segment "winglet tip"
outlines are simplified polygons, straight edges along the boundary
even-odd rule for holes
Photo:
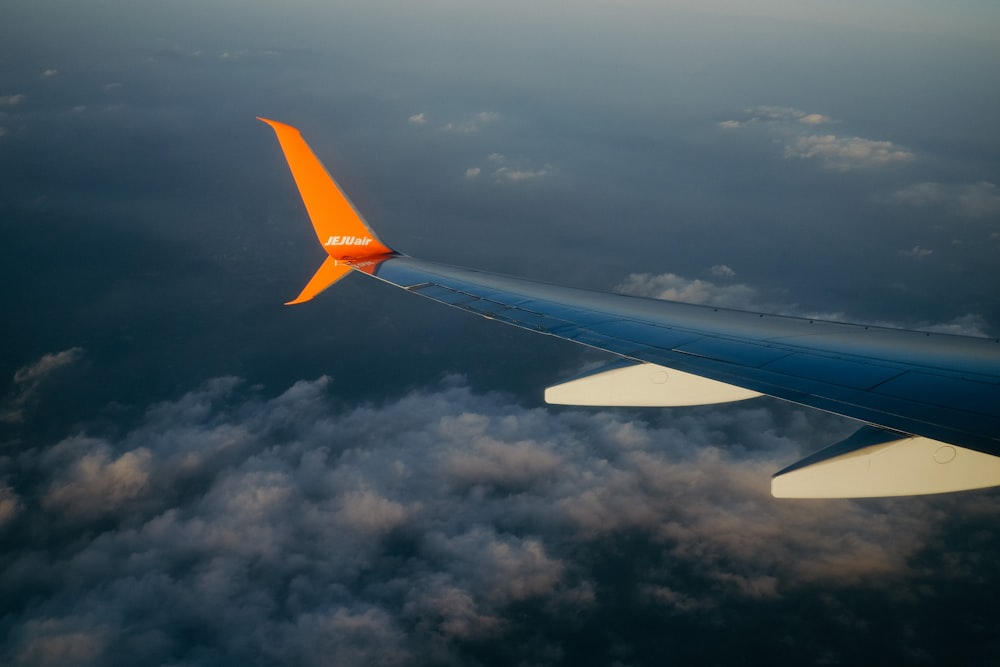
[[[290,130],[295,132],[299,132],[297,128],[284,123],[259,116],[257,116],[256,119],[270,126],[273,130],[277,131],[282,130]]]

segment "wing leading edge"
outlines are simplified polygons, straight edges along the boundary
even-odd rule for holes
[[[380,241],[293,127],[261,118],[275,130],[319,238],[329,257],[293,304],[309,300],[352,269],[408,291],[484,317],[614,353],[622,359],[608,368],[547,390],[547,401],[590,405],[690,405],[738,400],[764,394],[856,419],[867,424],[854,436],[776,473],[771,492],[778,497],[862,497],[943,492],[1000,485],[1000,341],[953,336],[755,313],[591,291],[430,262],[402,255]]]

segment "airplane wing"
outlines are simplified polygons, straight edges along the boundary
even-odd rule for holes
[[[262,118],[275,131],[319,239],[329,257],[293,304],[307,301],[350,272],[358,272],[435,301],[517,327],[562,338],[618,355],[616,363],[546,389],[549,403],[614,406],[674,406],[719,403],[767,395],[862,421],[857,433],[774,474],[771,493],[777,497],[873,497],[947,492],[1000,485],[1000,342],[996,340],[901,330],[741,311],[579,289],[421,260],[396,252],[378,238],[293,127]]]

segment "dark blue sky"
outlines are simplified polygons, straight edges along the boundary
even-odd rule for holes
[[[603,358],[574,346],[481,321],[354,276],[305,306],[286,308],[323,257],[263,115],[298,126],[386,242],[415,256],[587,287],[839,319],[994,336],[1000,331],[1000,88],[999,13],[992,4],[826,3],[671,3],[336,3],[129,3],[12,2],[0,11],[0,274],[8,287],[0,351],[0,661],[4,664],[582,664],[745,663],[748,655],[773,663],[987,663],[997,655],[996,491],[877,501],[778,502],[767,493],[770,473],[852,431],[852,422],[764,399],[719,407],[652,411],[549,408],[541,404],[542,389]]]

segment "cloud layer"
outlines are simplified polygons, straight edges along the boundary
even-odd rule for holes
[[[602,621],[609,616],[659,619],[665,633],[722,622],[734,608],[769,616],[779,630],[771,638],[739,636],[777,650],[793,637],[802,660],[823,654],[826,624],[855,610],[849,596],[876,597],[891,608],[963,579],[963,558],[958,552],[948,572],[930,577],[919,563],[955,510],[988,515],[998,509],[991,495],[865,503],[786,503],[769,498],[768,475],[823,435],[845,430],[840,420],[756,403],[730,410],[657,411],[655,423],[626,412],[527,409],[502,396],[473,394],[459,380],[379,406],[340,407],[327,395],[328,379],[299,382],[277,397],[264,396],[233,378],[218,378],[176,400],[152,405],[133,428],[114,437],[73,435],[49,446],[32,447],[4,460],[0,473],[0,527],[4,540],[0,588],[8,608],[0,659],[10,665],[118,664],[126,654],[132,662],[174,664],[461,664],[565,664],[587,635],[593,652],[582,664],[605,664],[629,629]],[[811,628],[784,626],[804,606],[817,623]],[[505,647],[488,660],[475,647]],[[917,630],[924,619],[905,618],[907,629]],[[627,573],[612,565],[627,554]],[[684,657],[663,646],[656,655]]]

